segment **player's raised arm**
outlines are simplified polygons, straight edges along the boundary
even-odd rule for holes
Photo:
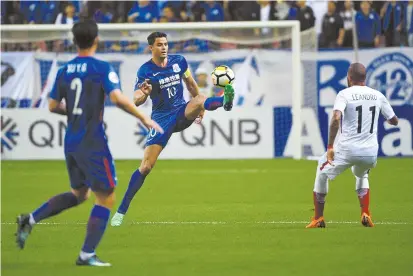
[[[184,76],[185,78],[183,79],[185,83],[188,90],[192,96],[193,97],[195,97],[200,94],[199,88],[189,69],[189,68],[185,71]]]
[[[163,129],[154,121],[150,117],[143,113],[139,110],[137,108],[132,101],[127,98],[121,91],[120,81],[118,75],[110,65],[105,74],[104,72],[103,81],[103,88],[106,94],[109,95],[111,101],[117,106],[126,112],[141,120],[144,125],[148,128],[153,128],[162,133],[163,133]]]
[[[142,105],[145,102],[152,91],[152,86],[149,79],[145,79],[142,83],[137,83],[136,88],[135,86],[135,91],[133,100],[135,105],[138,106]]]
[[[392,107],[391,106],[386,97],[383,97],[382,105],[381,108],[381,112],[389,124],[396,126],[398,125],[398,118],[395,114]]]

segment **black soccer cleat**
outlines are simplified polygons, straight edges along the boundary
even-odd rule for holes
[[[111,266],[111,264],[106,262],[101,261],[96,255],[94,255],[86,260],[82,260],[79,255],[78,259],[76,261],[76,265],[81,266],[94,266],[103,267],[107,267]]]
[[[17,217],[16,221],[17,225],[17,231],[15,235],[16,237],[16,242],[19,248],[23,249],[25,245],[25,243],[28,237],[32,230],[32,225],[30,225],[30,215],[26,214],[22,214]]]

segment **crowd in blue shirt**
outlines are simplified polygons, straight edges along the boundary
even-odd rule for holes
[[[140,23],[171,22],[197,22],[204,21],[208,22],[266,20],[300,20],[303,30],[313,27],[316,20],[323,20],[323,30],[320,37],[329,32],[327,43],[323,43],[322,47],[352,47],[352,28],[348,28],[352,23],[352,19],[346,11],[346,3],[351,1],[336,1],[334,12],[328,11],[324,16],[315,14],[310,7],[306,5],[304,1],[292,1],[288,2],[272,1],[169,1],[162,0],[154,1],[83,1],[79,0],[67,1],[1,1],[1,24],[71,24],[83,18],[93,18],[99,23]],[[376,1],[372,3],[368,1],[356,2],[351,7],[354,11],[357,34],[360,47],[377,47],[381,45],[392,46],[407,45],[413,38],[413,1]],[[188,41],[170,43],[170,52],[204,52],[222,47],[218,44],[200,39],[193,39]],[[105,41],[102,45],[101,50],[112,52],[122,52],[141,53],[147,51],[147,45],[143,42],[137,43],[119,40],[111,42]],[[65,41],[62,50],[66,51],[75,50],[72,43]],[[50,50],[51,45],[43,45],[42,49]]]

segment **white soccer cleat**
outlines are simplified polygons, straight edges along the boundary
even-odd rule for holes
[[[112,218],[111,222],[111,226],[120,226],[122,224],[124,216],[125,215],[117,212],[116,212],[114,216]]]

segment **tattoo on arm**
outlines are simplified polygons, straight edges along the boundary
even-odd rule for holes
[[[333,146],[340,124],[341,114],[341,112],[337,110],[335,110],[330,124],[329,133],[328,146]]]

